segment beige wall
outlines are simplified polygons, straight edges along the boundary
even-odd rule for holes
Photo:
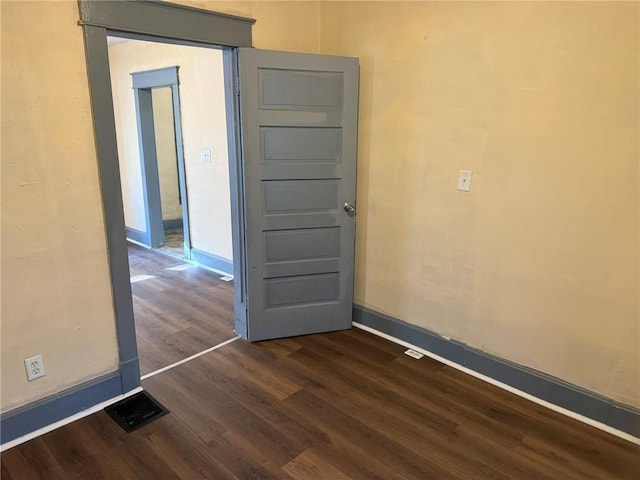
[[[543,371],[628,404],[639,406],[639,234],[638,3],[463,2],[322,2],[321,52],[361,57],[356,302],[454,338],[488,352]],[[457,171],[463,169],[474,170],[471,193],[455,191]]]
[[[114,53],[114,47],[109,47],[109,57],[115,124],[117,136],[117,145],[125,225],[142,232],[146,232],[146,217],[144,209],[143,189],[141,167],[139,160],[139,149],[134,94],[132,87],[132,80],[129,74],[137,70],[126,71],[126,66],[120,66]]]
[[[73,3],[15,3],[2,1],[2,17],[2,124],[2,249],[1,253],[2,297],[1,324],[1,410],[6,411],[117,369],[117,347],[100,196],[81,29],[77,27],[77,5]],[[46,377],[27,383],[23,359],[42,353]]]
[[[144,211],[140,208],[142,183],[139,166],[132,160],[139,155],[135,123],[131,124],[135,119],[135,111],[132,102],[130,72],[173,65],[170,60],[179,61],[182,55],[190,56],[194,63],[181,65],[181,102],[189,201],[189,212],[192,231],[192,246],[228,259],[232,258],[227,146],[224,118],[219,115],[222,110],[213,108],[199,96],[203,91],[215,95],[214,105],[222,104],[222,75],[211,71],[216,62],[206,61],[201,49],[140,42],[126,42],[109,47],[117,130],[125,133],[118,138],[118,148],[123,178],[123,195],[126,224],[140,231],[146,231]],[[252,17],[258,20],[253,29],[254,44],[257,48],[317,53],[319,48],[320,16],[320,1],[253,2],[229,1],[215,2],[186,0],[175,2],[230,14]],[[202,149],[212,146],[212,164],[202,163]],[[192,190],[204,193],[193,198]],[[209,54],[220,54],[214,50],[208,50]],[[189,68],[195,74],[188,78]]]
[[[161,87],[152,89],[153,118],[161,202],[162,216],[163,220],[172,219],[178,219],[182,217],[181,205],[179,201],[180,196],[177,163],[172,87]]]
[[[76,2],[14,2],[0,1],[2,54],[2,166],[1,321],[1,389],[0,408],[4,411],[29,403],[117,369],[117,347],[92,125],[84,49]],[[221,3],[218,10],[259,16],[261,24],[254,29],[255,45],[264,48],[316,51],[318,44],[318,3]],[[23,359],[38,353],[43,354],[47,376],[30,383],[26,382]]]
[[[135,41],[113,44],[109,49],[111,77],[114,94],[114,104],[122,182],[128,191],[123,193],[126,224],[141,231],[146,231],[143,202],[134,96],[130,73],[179,65],[181,116],[191,239],[192,247],[232,260],[232,253],[229,176],[222,54],[220,50]],[[203,161],[203,152],[208,147],[212,152],[210,164]]]
[[[184,0],[176,0],[175,3],[207,9],[224,13],[252,18],[257,20],[253,27],[252,33],[253,43],[256,48],[312,53],[319,53],[321,13],[321,1],[301,0],[280,1],[262,0],[253,2],[229,0],[218,1]]]
[[[186,2],[222,11],[256,17],[254,36],[256,47],[359,56],[362,64],[356,298],[359,303],[453,337],[500,356],[539,369],[618,400],[638,407],[638,5],[607,3],[364,3]],[[82,44],[75,3],[1,3],[2,13],[2,409],[26,402],[115,368],[116,349]],[[22,359],[43,349],[47,379],[25,384]],[[454,188],[458,169],[475,170],[471,193],[457,193]],[[84,355],[93,360],[87,364],[76,361]]]

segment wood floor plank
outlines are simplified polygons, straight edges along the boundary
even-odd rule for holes
[[[130,433],[126,432],[109,417],[104,411],[103,411],[70,425],[73,429],[70,433],[76,438],[77,434],[76,429],[87,429],[87,437],[97,443],[96,448],[109,453],[102,457],[103,462],[97,465],[95,470],[99,473],[108,472],[113,463],[125,478],[178,479],[177,475],[147,444],[147,436],[157,430],[162,430],[167,419],[160,418],[146,430],[138,430]],[[64,471],[70,472],[69,468]]]
[[[201,384],[209,380],[224,389],[224,393],[279,430],[284,432],[298,444],[315,447],[340,464],[342,470],[350,474],[351,478],[384,479],[406,479],[369,455],[340,437],[331,436],[321,428],[322,423],[312,422],[306,414],[283,408],[281,403],[260,384],[254,382],[256,375],[250,375],[233,362],[222,362],[220,357],[227,357],[223,352],[215,352],[211,355],[200,360],[203,365],[208,363],[209,367],[201,367],[197,369],[201,376],[207,371],[205,379],[201,379],[196,382]],[[262,350],[242,342],[236,342],[228,347],[252,356]],[[187,384],[194,383],[188,377],[193,374],[180,372],[184,367],[179,367],[170,374],[176,377],[176,382],[183,381]],[[223,404],[219,409],[220,415],[228,416]],[[272,365],[276,369],[282,371],[281,365]],[[212,404],[220,405],[214,398]],[[161,381],[155,378],[148,381]],[[224,446],[217,445],[224,450]]]
[[[492,465],[501,460],[499,454],[489,455],[486,445],[479,451],[478,446],[484,443],[476,441],[468,441],[468,437],[463,435],[457,424],[427,409],[418,402],[412,403],[403,396],[390,391],[383,395],[380,391],[367,389],[368,380],[352,371],[343,372],[351,384],[350,390],[342,391],[343,397],[330,387],[325,389],[310,389],[314,394],[326,401],[331,401],[334,406],[344,409],[351,407],[358,412],[357,416],[359,420],[377,430],[379,434],[387,436],[420,456],[427,444],[430,450],[430,460],[440,464],[449,471],[453,472],[457,470],[461,478],[475,471],[478,478],[513,478],[499,470],[495,470]],[[327,371],[320,369],[309,369],[309,373],[325,376]],[[478,457],[486,463],[487,467],[477,461]],[[343,404],[343,398],[348,398],[349,404]],[[404,405],[403,409],[397,407]]]
[[[448,388],[444,388],[442,384],[431,382],[424,382],[421,376],[404,368],[399,369],[394,367],[387,368],[375,368],[376,374],[372,385],[365,383],[360,389],[366,388],[392,395],[396,392],[402,392],[404,398],[394,399],[396,406],[407,414],[411,414],[415,409],[413,405],[419,405],[424,403],[424,399],[429,399],[428,407],[430,411],[454,422],[454,424],[470,428],[480,434],[487,436],[487,442],[498,438],[500,447],[520,445],[523,436],[521,432],[509,425],[504,424],[489,416],[484,415],[482,411],[474,405],[478,400],[474,398],[467,398],[468,393],[463,390]],[[364,365],[353,359],[344,360],[340,359],[335,362],[349,372],[359,373],[364,376],[371,372],[371,366]],[[466,398],[468,402],[460,402],[460,398]],[[375,388],[376,383],[381,385]]]
[[[225,391],[267,421],[292,435],[301,445],[312,446],[326,455],[352,478],[383,479],[406,478],[391,470],[370,455],[340,436],[330,434],[323,426],[322,422],[310,422],[308,415],[302,412],[282,407],[275,398],[271,397],[260,385],[253,383],[252,377],[243,375],[244,371],[226,367],[223,371],[234,372],[224,377]],[[253,356],[260,350],[237,342],[231,347],[240,351],[244,354]],[[271,367],[283,371],[282,366],[276,364]],[[216,378],[225,374],[218,372]]]
[[[113,429],[114,422],[107,414],[97,416],[97,420],[89,425],[90,430],[93,435],[103,435],[107,442],[111,442],[109,446],[101,446],[117,458],[119,467],[124,471],[128,470],[135,473],[126,475],[130,478],[152,478],[169,479],[180,478],[177,474],[149,444],[148,438],[157,432],[164,436],[171,437],[179,435],[179,430],[172,428],[175,424],[175,419],[162,417],[146,428],[129,433]],[[193,444],[193,448],[197,448],[197,444]]]
[[[357,419],[356,415],[344,412],[325,401],[318,398],[306,390],[300,390],[283,401],[289,409],[296,409],[309,417],[322,418],[324,423],[323,427],[334,435],[344,438],[348,438],[351,443],[381,461],[391,469],[409,478],[440,479],[456,479],[463,478],[452,472],[443,470],[440,466],[432,463],[427,459],[417,462],[415,456],[405,448],[386,436],[377,435],[375,431]]]
[[[282,452],[287,452],[286,458],[286,462],[282,464],[282,455],[278,455],[278,459],[272,456],[274,448],[265,448],[265,438],[255,438],[250,432],[233,429],[227,432],[222,436],[238,451],[242,451],[243,458],[251,460],[251,463],[258,466],[278,478],[294,478],[283,472],[282,467],[288,463],[297,456],[291,446],[292,445],[283,446]],[[295,449],[296,453],[300,449]]]
[[[136,475],[136,471],[128,465],[127,461],[120,459],[112,454],[105,447],[110,445],[105,440],[103,436],[96,436],[88,426],[88,422],[82,421],[74,424],[72,434],[74,441],[82,446],[85,455],[92,459],[91,467],[81,470],[74,467],[73,464],[65,465],[64,469],[67,475],[74,473],[79,477],[113,479],[126,479]],[[63,452],[69,446],[63,446]]]
[[[268,369],[264,368],[267,361],[264,357],[259,359],[255,359],[250,356],[242,354],[242,348],[252,348],[245,342],[241,341],[232,348],[226,350],[220,357],[220,363],[238,371],[242,371],[244,375],[254,380],[254,386],[260,386],[266,392],[281,400],[285,398],[299,390],[301,386],[296,380],[289,377],[276,369]]]
[[[146,379],[142,386],[170,410],[169,414],[131,433],[127,433],[102,411],[0,454],[2,479],[209,479],[417,479],[583,480],[588,478],[630,480],[640,479],[640,447],[521,398],[427,357],[417,360],[404,355],[405,348],[358,329],[255,343],[239,340],[175,368]],[[140,356],[144,369],[155,369],[232,337],[233,313],[233,285],[221,281],[215,274],[195,268],[182,271],[165,270],[182,262],[141,249],[132,256],[132,274],[156,276],[133,284]]]
[[[212,369],[215,369],[215,376],[217,383],[226,395],[276,428],[286,432],[297,443],[308,446],[326,446],[330,441],[327,435],[316,425],[310,424],[306,418],[300,418],[292,412],[288,412],[282,409],[279,399],[264,388],[263,384],[254,375],[250,375],[233,363],[220,361],[220,357],[227,357],[226,352],[218,354],[216,359],[211,359]],[[175,375],[181,375],[180,371],[176,371]]]
[[[176,474],[180,479],[203,479],[230,480],[238,478],[220,464],[212,453],[207,444],[198,445],[191,441],[189,437],[193,432],[188,428],[175,428],[171,423],[171,419],[167,418],[167,426],[170,430],[171,434],[159,431],[150,434],[147,438],[149,446]]]
[[[181,360],[234,337],[233,324],[234,291],[233,282],[220,281],[220,275],[195,266],[186,270],[172,271],[166,268],[185,264],[183,261],[174,259],[163,254],[134,245],[129,245],[129,261],[132,275],[151,275],[155,278],[132,283],[132,296],[141,373],[144,375]]]
[[[444,370],[441,382],[460,385],[470,382],[474,387],[476,398],[487,400],[486,404],[491,405],[484,413],[506,424],[515,425],[525,433],[530,442],[539,442],[551,448],[567,454],[566,460],[574,463],[574,469],[584,463],[592,465],[588,469],[597,472],[600,467],[607,472],[618,472],[621,466],[635,463],[638,472],[640,472],[638,453],[614,447],[620,439],[612,439],[611,436],[582,423],[513,395],[506,401],[501,401],[504,392],[477,379],[469,380],[462,378],[458,372],[448,372]],[[594,450],[594,444],[599,446]]]
[[[202,390],[192,382],[177,382],[167,375],[163,374],[143,382],[143,386],[151,393],[156,393],[160,395],[159,401],[171,412],[171,416],[177,419],[181,427],[190,429],[191,434],[196,437],[190,441],[195,444],[206,444],[228,430],[220,420],[219,409],[212,408],[212,400],[209,395],[202,394]],[[173,375],[180,375],[179,370]]]
[[[11,453],[5,452],[0,455],[2,466],[2,479],[9,478],[14,478],[22,480],[56,479],[63,478],[64,473],[59,464],[46,448],[45,444],[40,437],[29,442],[29,445],[20,445],[10,450]]]
[[[336,468],[325,458],[323,458],[311,449],[307,449],[283,467],[283,470],[298,480],[349,480],[350,477],[346,476],[343,472]]]
[[[251,441],[259,444],[262,451],[269,454],[269,456],[279,468],[300,453],[303,449],[298,442],[280,429],[261,418],[250,408],[245,407],[242,403],[236,401],[224,390],[212,381],[212,378],[220,378],[218,374],[202,369],[196,369],[188,373],[174,372],[176,382],[185,385],[196,382],[200,384],[207,383],[207,397],[210,403],[215,410],[217,421],[224,426],[226,431],[220,435],[228,438],[237,438],[244,436],[247,442]],[[158,400],[162,401],[163,395],[160,391],[157,396]],[[149,386],[149,391],[153,393],[155,391],[153,386]],[[227,435],[229,431],[235,432]]]
[[[457,419],[463,428],[470,429],[470,434],[475,435],[484,433],[489,443],[485,446],[495,445],[495,438],[505,439],[498,434],[506,429],[516,431],[512,426],[535,421],[519,415],[517,411],[508,409],[498,409],[494,406],[502,404],[494,398],[485,398],[482,404],[483,397],[478,395],[478,390],[492,391],[499,389],[464,374],[460,374],[461,382],[451,384],[461,387],[453,390],[449,388],[442,389],[450,398],[440,396],[441,391],[430,389],[427,384],[421,385],[414,384],[408,389],[411,396],[418,393],[430,399],[430,403],[435,406],[440,405],[435,410],[447,415],[447,409],[451,417]],[[395,371],[393,377],[389,376],[385,378],[383,369],[378,369],[378,373],[386,380],[386,384],[393,389],[401,388],[407,388],[407,385],[398,384],[404,370],[400,371]],[[532,473],[528,477],[522,470],[512,473],[518,478],[545,478],[539,467],[532,465],[527,467]],[[467,408],[466,412],[449,409],[448,405],[455,405],[455,399],[467,401],[461,403],[474,408],[470,410]],[[437,383],[440,387],[450,384],[450,367],[446,367],[441,374],[441,380]],[[558,416],[565,425],[572,421],[546,409],[542,408],[547,415],[555,416],[556,430],[560,427]],[[523,449],[527,446],[522,444],[522,435],[518,435],[509,441],[511,448]],[[479,383],[482,389],[469,388],[469,383]],[[530,455],[531,460],[544,464],[537,455]],[[357,363],[350,359],[348,368],[357,368]],[[518,399],[521,404],[527,402],[510,394],[510,400]],[[420,364],[414,360],[404,357],[414,366]],[[501,441],[497,446],[503,450],[502,456],[504,457],[504,445]],[[609,471],[614,471],[617,467],[613,465],[608,465]],[[552,466],[546,465],[547,470],[553,475]],[[562,474],[566,476],[568,471],[561,469]],[[514,462],[510,460],[509,467],[515,466]],[[410,381],[413,377],[413,373],[407,377]],[[466,392],[463,384],[467,384]],[[415,400],[420,401],[420,397]],[[584,431],[584,425],[581,426]],[[497,424],[497,420],[501,425]]]
[[[13,477],[10,472],[8,468],[5,464],[4,462],[0,462],[0,479],[9,480],[13,480]]]

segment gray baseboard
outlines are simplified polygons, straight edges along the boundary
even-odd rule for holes
[[[162,224],[163,222],[163,228],[165,231],[183,229],[183,219],[181,218],[177,218],[175,219],[163,219]]]
[[[107,375],[29,404],[0,415],[0,443],[6,443],[94,406],[122,394],[122,383],[120,372],[114,372]]]
[[[150,248],[151,244],[151,239],[148,233],[135,229],[131,227],[125,226],[126,238],[146,246]]]
[[[486,353],[457,341],[447,339],[431,331],[354,304],[353,321],[414,345],[453,362],[543,400],[624,432],[640,438],[640,410],[636,409],[541,372]]]
[[[195,248],[191,249],[191,259],[197,263],[230,276],[233,276],[233,261]]]

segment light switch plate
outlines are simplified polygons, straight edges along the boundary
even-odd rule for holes
[[[460,170],[458,175],[457,190],[460,191],[466,191],[466,192],[470,191],[471,181],[472,175],[472,171],[464,170]]]

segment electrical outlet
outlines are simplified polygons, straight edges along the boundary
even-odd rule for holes
[[[24,360],[28,381],[32,381],[36,379],[45,375],[45,373],[42,356],[41,354],[28,358]]]
[[[418,359],[422,358],[424,355],[421,353],[412,349],[409,349],[404,352],[404,353],[409,356],[414,357],[412,358]]]

